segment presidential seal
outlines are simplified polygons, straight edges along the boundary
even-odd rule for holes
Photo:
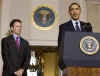
[[[97,39],[95,37],[91,36],[86,36],[82,38],[80,42],[80,48],[82,52],[88,55],[92,55],[96,54],[99,50],[99,43]]]
[[[47,30],[51,28],[55,25],[56,19],[56,15],[52,8],[51,8],[47,6],[43,6],[45,5],[41,6],[36,9],[32,12],[32,21],[34,26],[40,30]]]

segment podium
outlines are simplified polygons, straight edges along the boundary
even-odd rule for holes
[[[67,75],[65,76],[100,76],[100,50],[99,46],[100,48],[99,42],[100,44],[100,34],[98,33],[81,32],[80,32],[65,32],[64,39],[63,54],[63,60],[66,67],[65,70],[66,68],[66,73]],[[88,46],[90,41],[91,45],[92,44],[90,49]]]

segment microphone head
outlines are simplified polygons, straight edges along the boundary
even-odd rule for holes
[[[84,26],[86,31],[88,32],[92,32],[92,27],[90,22],[87,22]]]

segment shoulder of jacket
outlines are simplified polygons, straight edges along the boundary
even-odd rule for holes
[[[60,27],[63,27],[71,23],[71,21],[68,21],[60,25]]]
[[[11,35],[9,35],[7,36],[2,38],[2,40],[9,40],[11,37]]]
[[[82,21],[80,21],[80,23],[85,24],[88,22]]]
[[[22,37],[21,38],[24,42],[28,44],[28,41]]]

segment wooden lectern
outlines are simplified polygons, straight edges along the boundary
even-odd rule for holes
[[[99,45],[100,41],[100,34],[98,33],[94,33],[78,32],[65,32],[64,41],[63,56],[63,60],[66,67],[66,76],[100,76],[100,43]],[[90,48],[88,48],[89,43],[91,43],[92,44]]]

